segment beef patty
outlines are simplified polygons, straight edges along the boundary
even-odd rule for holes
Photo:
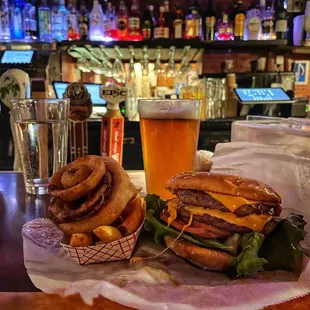
[[[193,205],[206,207],[210,209],[217,209],[226,212],[230,212],[224,205],[206,193],[205,192],[187,189],[178,189],[173,192],[179,199],[183,204]],[[279,216],[282,210],[281,204],[275,203],[262,202],[255,204],[247,204],[239,207],[234,213],[238,216],[245,216],[251,214],[267,214],[269,213],[275,216]]]
[[[197,215],[193,215],[193,219],[213,226],[222,230],[226,230],[231,232],[242,233],[246,233],[251,231],[251,229],[226,222],[226,221],[209,215],[207,214],[202,215],[204,216]],[[277,223],[273,217],[269,222],[267,222],[265,226],[261,232],[265,235],[269,235],[273,230],[275,227]],[[190,212],[186,210],[181,207],[181,208],[178,209],[178,218],[182,219],[182,221],[186,223],[189,220],[190,216]]]

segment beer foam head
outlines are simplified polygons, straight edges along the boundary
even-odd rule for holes
[[[183,119],[196,120],[200,119],[201,109],[201,100],[190,100],[192,99],[184,100],[154,100],[151,99],[147,100],[139,100],[138,105],[138,111],[141,119]]]

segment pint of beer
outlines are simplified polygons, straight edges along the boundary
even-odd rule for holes
[[[201,100],[139,100],[140,128],[142,143],[144,167],[146,176],[147,193],[152,194],[157,194],[163,199],[168,199],[173,197],[171,193],[164,189],[169,178],[180,172],[193,170],[199,135],[200,122]]]

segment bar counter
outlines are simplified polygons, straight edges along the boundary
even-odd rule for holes
[[[93,306],[85,305],[80,297],[76,295],[67,297],[62,297],[55,294],[46,294],[41,292],[33,285],[28,276],[24,266],[23,255],[23,243],[21,235],[21,228],[24,223],[38,217],[46,217],[47,196],[36,197],[25,193],[23,178],[21,173],[0,173],[0,251],[1,255],[0,266],[0,308],[8,310],[19,309],[28,310],[45,309],[43,310],[74,309],[86,310],[93,309],[126,310],[131,309],[120,305],[102,297],[95,299]],[[310,309],[310,295],[278,305],[265,308],[271,310],[278,309],[282,310],[295,309]]]

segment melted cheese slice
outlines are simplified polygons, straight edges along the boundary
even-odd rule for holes
[[[236,196],[221,194],[211,192],[207,192],[207,194],[218,201],[223,205],[231,212],[233,213],[241,206],[249,204],[256,204],[260,203],[259,201],[249,200],[245,198]]]
[[[265,225],[273,216],[263,214],[261,215],[252,214],[242,217],[237,217],[234,213],[225,212],[215,209],[208,209],[201,207],[190,206],[186,206],[184,209],[191,213],[190,214],[202,216],[206,214],[220,219],[224,220],[229,223],[248,228],[254,231],[259,232],[263,229]]]
[[[169,227],[171,223],[175,220],[176,220],[177,216],[177,201],[175,200],[173,200],[168,203],[168,212],[170,216],[169,216],[168,221],[168,225]]]

